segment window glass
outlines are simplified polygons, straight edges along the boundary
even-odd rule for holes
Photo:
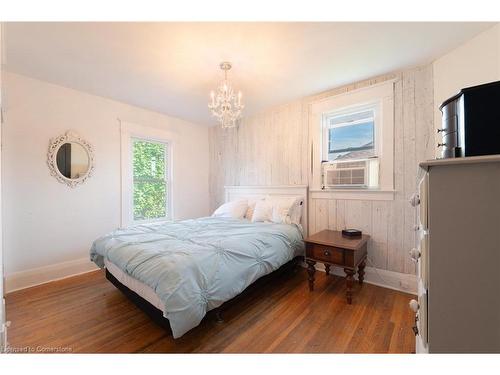
[[[351,159],[365,159],[375,156],[374,121],[373,110],[358,112],[328,117],[328,161]]]
[[[143,140],[133,139],[133,216],[134,220],[150,220],[168,217],[167,206],[168,201],[167,180],[167,144],[158,142]]]

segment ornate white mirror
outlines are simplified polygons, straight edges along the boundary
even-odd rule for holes
[[[93,148],[87,141],[83,139],[76,133],[68,130],[65,134],[50,140],[47,162],[51,173],[59,182],[66,184],[72,188],[85,182],[93,174],[94,164]]]

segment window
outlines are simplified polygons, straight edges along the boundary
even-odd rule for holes
[[[330,114],[325,117],[325,136],[328,144],[325,150],[327,153],[324,160],[330,161],[352,159],[364,159],[376,156],[375,151],[375,117],[374,108],[359,111],[351,111],[347,113],[339,114]]]
[[[352,107],[346,110],[338,110],[323,115],[323,157],[322,188],[378,188],[378,168],[376,142],[376,123],[377,105]]]
[[[309,182],[313,197],[327,197],[335,199],[390,200],[394,199],[394,80],[383,82],[323,98],[311,103],[309,115],[311,151],[310,177]]]
[[[170,216],[168,210],[169,193],[168,168],[168,143],[160,142],[134,138],[132,140],[133,200],[133,221],[147,221],[167,218]]]
[[[160,128],[141,125],[120,120],[121,166],[121,228],[127,227],[131,225],[153,221],[168,220],[175,219],[175,192],[173,160],[175,160],[175,153],[177,141],[177,134]]]

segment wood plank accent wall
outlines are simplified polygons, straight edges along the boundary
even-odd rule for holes
[[[395,199],[391,201],[325,199],[319,198],[311,199],[309,207],[309,229],[311,234],[326,228],[337,229],[348,227],[358,228],[371,235],[368,252],[369,266],[397,272],[415,274],[415,267],[407,253],[415,245],[415,211],[407,202],[416,189],[418,162],[435,157],[433,85],[432,64],[379,77],[334,89],[327,92],[273,108],[262,113],[244,118],[237,129],[222,130],[219,126],[211,128],[209,133],[210,153],[210,202],[212,210],[224,202],[224,185],[285,185],[308,184],[310,169],[311,148],[308,131],[309,109],[311,104],[323,98],[365,87],[391,79],[395,79],[394,132],[394,165]]]

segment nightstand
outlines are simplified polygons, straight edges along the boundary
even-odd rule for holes
[[[344,237],[340,231],[324,230],[305,239],[306,247],[306,262],[308,265],[308,278],[310,291],[314,291],[314,285],[315,265],[317,262],[325,264],[325,270],[328,276],[331,265],[342,267],[346,275],[346,297],[348,305],[352,303],[352,291],[354,276],[357,270],[359,283],[363,284],[367,254],[367,242],[370,236],[364,234],[360,237]]]

